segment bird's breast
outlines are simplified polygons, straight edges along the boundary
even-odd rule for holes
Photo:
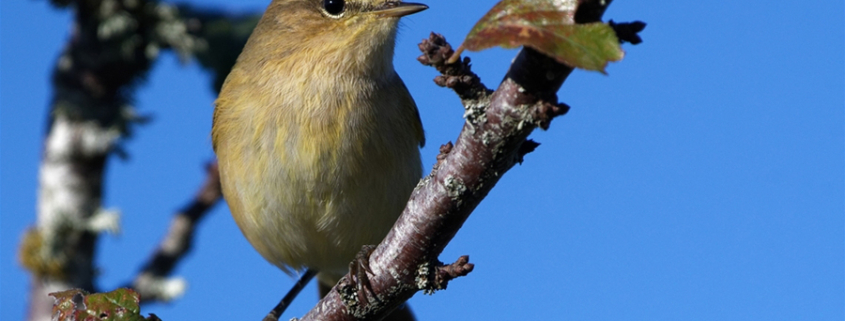
[[[398,76],[393,79],[349,78],[315,75],[303,82],[280,78],[263,84],[227,88],[238,95],[219,100],[215,116],[214,140],[220,162],[224,193],[237,223],[252,245],[269,261],[281,267],[301,268],[307,266],[342,276],[348,263],[362,245],[379,242],[400,213],[421,173],[418,145],[420,141],[418,118],[414,104]]]

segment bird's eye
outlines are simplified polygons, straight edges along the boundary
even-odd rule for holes
[[[345,5],[345,1],[343,0],[323,0],[323,6],[327,13],[331,14],[332,15],[338,15],[343,12]]]

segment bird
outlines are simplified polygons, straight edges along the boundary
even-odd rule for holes
[[[316,270],[321,292],[327,291],[349,270],[349,264],[364,245],[379,243],[396,221],[421,176],[420,148],[425,144],[424,131],[415,101],[392,65],[399,18],[427,9],[427,5],[393,0],[272,0],[226,79],[215,103],[211,136],[219,167],[223,192],[233,218],[248,241],[266,260],[289,274],[305,270]]]

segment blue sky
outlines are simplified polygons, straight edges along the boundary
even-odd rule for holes
[[[498,183],[440,258],[447,262],[467,253],[477,269],[431,297],[419,294],[410,301],[420,319],[510,320],[515,319],[626,320],[842,320],[845,316],[845,8],[842,1],[823,2],[752,1],[718,4],[702,1],[616,1],[604,17],[618,21],[641,20],[648,22],[642,46],[626,46],[627,58],[608,67],[609,75],[576,71],[559,92],[560,99],[573,107],[569,114],[554,121],[550,130],[532,135],[542,145]],[[106,178],[104,206],[122,210],[123,234],[103,237],[99,248],[100,286],[107,290],[128,280],[152,250],[174,212],[190,198],[204,176],[202,165],[213,157],[209,135],[213,96],[209,77],[194,63],[180,64],[172,53],[163,56],[137,93],[136,108],[155,117],[125,144],[130,160],[110,159]],[[50,8],[47,1],[3,1],[0,5],[0,230],[0,312],[5,320],[22,320],[29,277],[16,263],[15,254],[23,229],[34,222],[39,155],[50,94],[49,73],[69,31],[70,13]],[[255,254],[238,230],[222,203],[202,224],[195,249],[176,272],[190,282],[187,295],[171,304],[144,306],[165,320],[226,319],[261,319],[294,281]],[[456,46],[494,1],[427,1],[431,9],[404,19],[394,63],[418,103],[429,143],[422,151],[426,170],[434,161],[438,146],[458,136],[463,111],[455,94],[433,85],[434,70],[416,63],[416,44],[432,30],[442,33]],[[495,49],[469,55],[486,85],[496,87],[516,52]],[[201,1],[233,11],[262,10],[267,1]],[[314,287],[305,290],[285,317],[299,316],[317,301]]]

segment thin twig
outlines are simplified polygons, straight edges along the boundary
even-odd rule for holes
[[[264,317],[263,321],[278,321],[279,318],[307,284],[319,271],[312,269],[307,269],[300,278],[283,298],[273,309],[268,315]]]

